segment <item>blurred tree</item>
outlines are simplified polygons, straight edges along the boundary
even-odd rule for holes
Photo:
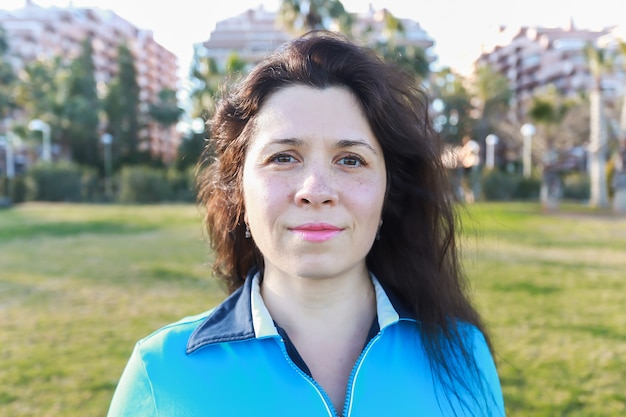
[[[623,91],[625,92],[622,97],[621,110],[619,121],[619,140],[626,144],[626,84]],[[619,40],[618,47],[619,59],[621,63],[623,72],[626,72],[626,42]]]
[[[427,79],[430,73],[430,63],[423,49],[412,45],[400,44],[396,43],[396,36],[383,41],[379,41],[373,46],[385,60],[392,62],[409,73],[414,74],[419,80],[423,80]]]
[[[538,154],[542,171],[541,201],[544,207],[552,209],[557,207],[557,203],[562,193],[562,186],[560,176],[563,170],[561,163],[561,150],[556,145],[556,132],[560,129],[567,114],[573,103],[564,99],[553,85],[549,85],[543,93],[534,96],[528,111],[528,116],[542,131],[543,142],[537,141],[533,144],[533,153]]]
[[[140,90],[137,80],[137,74],[132,53],[126,44],[121,44],[118,48],[118,70],[117,75],[111,82],[108,93],[104,101],[104,108],[108,121],[107,129],[115,138],[113,148],[118,156],[120,163],[136,164],[146,162],[151,159],[148,151],[140,149],[140,143],[139,132],[141,128],[139,106],[139,94]]]
[[[151,103],[149,106],[149,113],[152,119],[165,128],[172,126],[178,122],[183,112],[183,110],[178,104],[177,94],[175,90],[167,89],[163,89],[158,94],[158,99],[156,103]]]
[[[477,68],[474,74],[474,80],[471,88],[471,92],[474,98],[474,106],[476,110],[476,124],[474,130],[474,136],[483,139],[489,134],[499,131],[499,125],[504,122],[509,118],[510,102],[513,95],[508,79],[503,75],[486,64]]]
[[[72,160],[79,164],[102,168],[103,163],[99,153],[99,118],[101,103],[98,96],[95,77],[95,68],[93,60],[93,50],[90,38],[83,40],[81,54],[70,63],[67,84],[67,99],[63,104],[63,110],[61,124],[62,136],[69,147]]]
[[[576,103],[572,100],[568,100],[562,97],[553,85],[549,85],[542,93],[535,95],[532,99],[528,112],[528,117],[532,121],[541,129],[543,138],[543,143],[534,143],[533,146],[535,152],[542,156],[556,155],[561,147],[557,142],[557,134],[562,128],[563,123],[568,112]],[[566,143],[561,145],[567,146]]]
[[[227,78],[226,81],[227,83],[235,81],[237,78],[242,76],[248,65],[245,61],[241,59],[237,53],[231,53],[227,59],[225,69]]]
[[[15,89],[18,79],[11,64],[7,59],[7,54],[9,47],[5,31],[0,25],[0,134],[3,134],[6,127],[4,125],[4,121],[16,106],[15,99]]]
[[[149,114],[152,120],[159,124],[162,128],[160,135],[161,135],[160,139],[165,143],[169,143],[171,140],[171,127],[177,124],[181,117],[184,111],[178,104],[177,92],[175,90],[167,89],[163,89],[158,94],[158,99],[156,103],[149,103]]]
[[[612,63],[605,49],[595,47],[591,44],[587,44],[585,50],[590,72],[592,77],[592,86],[589,93],[590,107],[590,135],[588,152],[590,156],[589,161],[589,167],[591,188],[590,205],[593,207],[606,207],[609,205],[606,172],[606,162],[608,151],[608,136],[606,119],[604,114],[601,81],[603,74],[611,68]]]
[[[289,30],[297,35],[313,30],[320,29],[334,30],[340,32],[349,37],[359,36],[369,38],[369,46],[373,47],[385,60],[390,61],[422,80],[426,79],[430,72],[430,63],[423,49],[406,43],[406,38],[402,22],[386,9],[383,10],[384,27],[381,33],[376,33],[372,37],[371,27],[364,33],[355,34],[352,27],[354,20],[353,16],[345,9],[341,1],[337,0],[282,0],[279,11],[278,18],[279,23],[283,25]]]
[[[207,119],[209,115],[214,113],[216,101],[216,96],[224,76],[224,73],[219,70],[216,60],[210,57],[204,56],[202,45],[199,44],[194,46],[194,53],[191,64],[189,74],[191,109],[191,117]]]
[[[216,60],[203,54],[202,45],[196,45],[190,69],[189,81],[191,86],[190,95],[192,108],[190,114],[193,119],[191,123],[192,129],[184,133],[183,139],[178,150],[178,160],[176,164],[179,169],[184,169],[196,164],[206,144],[206,139],[210,132],[206,130],[206,121],[210,119],[214,113],[217,101],[222,90],[226,90],[235,80],[237,74],[241,75],[245,71],[247,64],[235,53],[231,54],[226,61],[224,70],[220,70]],[[197,125],[199,120],[205,128],[200,130]]]
[[[435,127],[445,141],[454,144],[460,144],[463,134],[471,132],[473,128],[472,110],[471,97],[470,93],[465,86],[466,80],[460,75],[455,73],[449,68],[444,68],[432,75],[431,93],[434,98],[433,102],[435,113],[434,117]]]
[[[19,83],[16,89],[16,94],[15,99],[18,106],[26,112],[26,117],[31,118],[39,118],[49,123],[58,125],[57,121],[62,111],[61,103],[65,97],[61,87],[64,83],[64,78],[66,78],[66,72],[63,68],[60,57],[55,57],[48,61],[41,60],[33,61],[27,64],[21,74]]]
[[[383,23],[382,30],[371,28],[367,30],[365,36],[369,37],[371,45],[384,59],[395,64],[404,70],[414,75],[421,81],[426,80],[430,73],[430,63],[424,49],[408,43],[404,26],[401,20],[396,17],[387,9],[382,9]]]
[[[21,131],[24,138],[28,140],[37,137],[34,143],[36,147],[41,146],[40,132],[29,132],[26,126],[31,119],[41,119],[50,126],[52,144],[61,144],[61,123],[64,106],[67,96],[66,81],[68,77],[68,71],[62,64],[62,58],[57,56],[47,60],[39,60],[28,63],[20,74],[20,81],[15,88],[15,102],[22,112],[21,121],[25,124],[14,126]]]
[[[296,34],[302,34],[311,30],[322,29],[327,29],[336,30],[349,35],[352,24],[352,16],[345,9],[340,0],[282,0],[279,7],[278,19],[285,27]]]

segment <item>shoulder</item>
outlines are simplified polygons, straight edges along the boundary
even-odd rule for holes
[[[468,386],[483,393],[484,405],[485,409],[489,409],[493,415],[505,415],[502,391],[498,372],[493,353],[484,334],[475,326],[470,324],[464,323],[459,326],[459,329],[466,345],[468,353],[470,354],[474,364],[468,368],[469,373],[479,377],[476,379],[472,379],[477,385],[472,386],[471,382]]]
[[[137,351],[143,356],[152,353],[179,352],[184,354],[186,345],[188,340],[191,335],[206,319],[216,309],[212,309],[201,313],[185,317],[175,322],[165,325],[137,342]]]
[[[477,360],[486,360],[493,361],[491,349],[487,341],[485,334],[475,325],[465,322],[461,322],[457,324],[457,330],[461,340],[470,354],[471,353]]]

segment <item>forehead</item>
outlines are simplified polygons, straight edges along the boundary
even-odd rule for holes
[[[343,139],[356,139],[367,140],[377,144],[377,141],[372,132],[368,121],[357,99],[348,89],[336,86],[321,89],[300,85],[295,85],[280,90],[269,96],[262,106],[255,118],[255,127],[253,136],[258,140],[262,138],[291,137],[305,138],[312,137],[335,137]]]

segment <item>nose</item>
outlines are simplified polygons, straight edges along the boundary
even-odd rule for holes
[[[300,206],[313,205],[311,206],[335,205],[338,200],[338,193],[331,173],[321,167],[317,167],[307,172],[302,181],[295,194],[295,203]]]

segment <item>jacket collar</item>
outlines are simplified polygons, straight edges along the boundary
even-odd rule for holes
[[[189,355],[204,346],[216,343],[240,341],[257,338],[275,337],[279,336],[273,321],[262,299],[260,291],[261,276],[257,269],[253,269],[248,275],[242,286],[233,293],[210,313],[208,317],[196,328],[189,338],[186,350]],[[377,306],[377,314],[380,330],[401,320],[410,320],[415,321],[413,314],[406,308],[394,294],[387,292],[375,276],[371,273],[371,278],[375,289]]]

